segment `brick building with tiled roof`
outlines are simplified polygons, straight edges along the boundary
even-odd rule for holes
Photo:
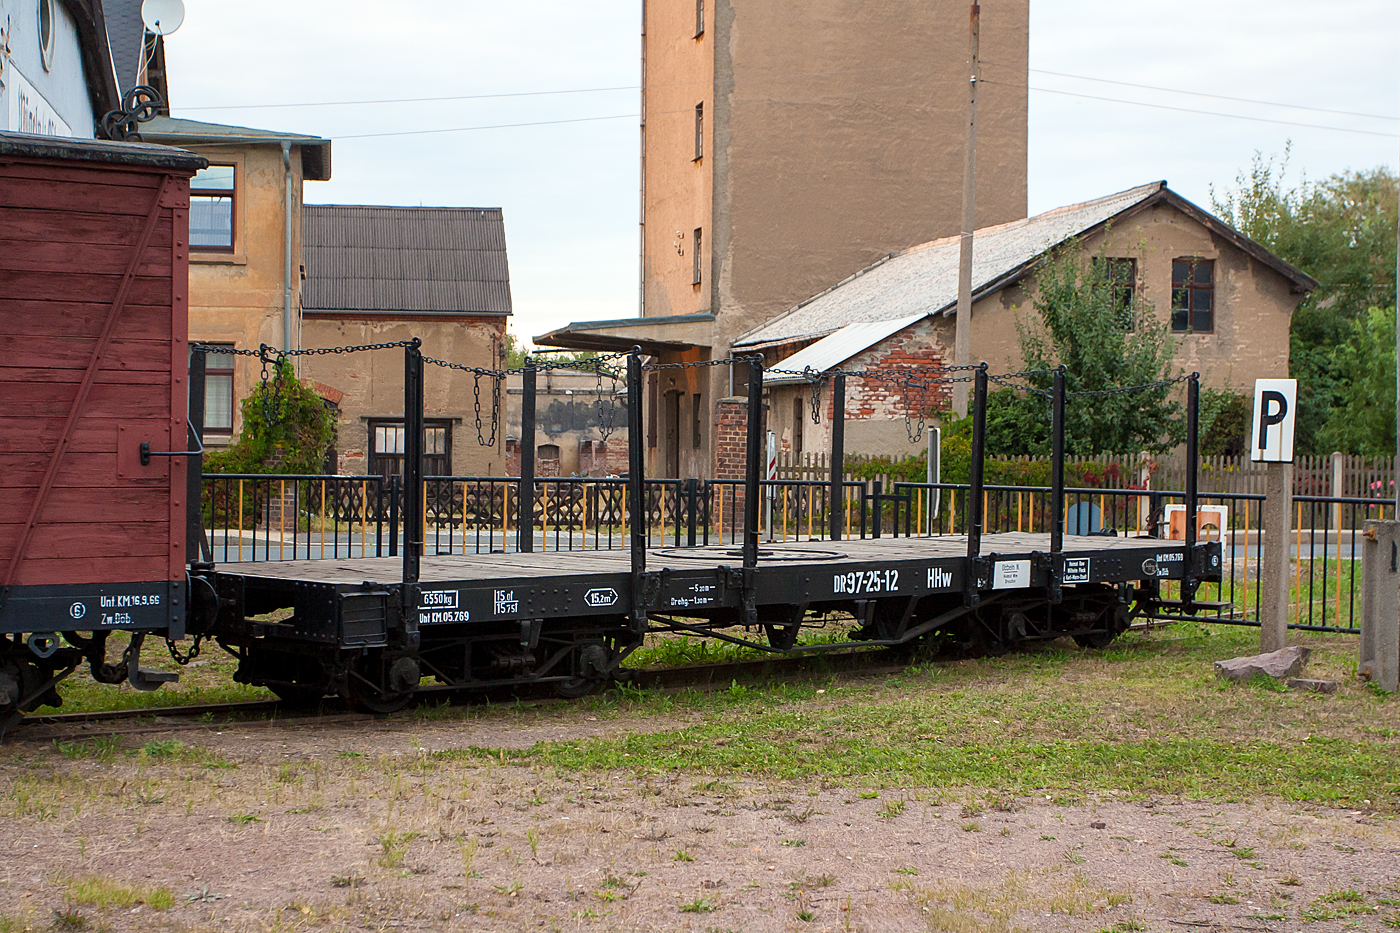
[[[419,336],[425,356],[484,369],[502,368],[507,322],[512,307],[502,211],[498,208],[428,208],[307,204],[301,213],[305,278],[301,291],[302,347],[327,347],[387,343]],[[337,472],[391,475],[401,471],[403,431],[402,410],[403,363],[401,353],[380,352],[304,357],[300,375],[338,393]],[[425,471],[433,475],[502,475],[506,469],[504,417],[492,430],[493,392],[504,407],[504,385],[460,371],[430,365],[425,372]]]

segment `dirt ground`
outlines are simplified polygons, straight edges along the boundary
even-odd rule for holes
[[[13,742],[0,752],[0,933],[28,930],[569,930],[820,931],[1381,930],[1400,925],[1400,828],[1392,815],[1266,800],[1224,803],[1103,796],[1073,805],[1043,797],[1010,799],[963,788],[901,787],[865,788],[676,773],[562,772],[517,764],[490,749],[527,748],[537,741],[674,728],[686,717],[606,718],[567,708],[539,714],[438,722],[388,721],[350,727],[230,727],[129,737],[118,744]]]

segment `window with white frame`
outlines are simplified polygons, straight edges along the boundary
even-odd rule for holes
[[[232,165],[211,165],[198,171],[191,181],[189,222],[191,248],[198,251],[234,252],[236,184],[236,167]]]

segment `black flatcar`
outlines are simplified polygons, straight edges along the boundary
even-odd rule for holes
[[[403,345],[405,442],[401,555],[219,564],[201,549],[201,413],[207,348],[187,345],[188,179],[205,160],[164,147],[0,135],[0,574],[0,731],[30,710],[60,702],[55,686],[86,661],[96,680],[153,689],[175,676],[144,671],[138,661],[146,637],[164,638],[176,660],[188,660],[182,641],[212,639],[239,657],[238,681],[267,686],[284,699],[309,702],[337,693],[361,709],[390,712],[421,693],[543,683],[577,696],[616,674],[625,658],[652,632],[683,632],[785,653],[843,648],[797,644],[803,621],[831,615],[852,620],[849,645],[902,645],[943,632],[972,647],[994,650],[1026,640],[1071,636],[1084,645],[1106,645],[1138,616],[1168,617],[1197,612],[1196,586],[1221,577],[1220,545],[1195,542],[1190,521],[1185,541],[1064,534],[1064,378],[1058,374],[1053,395],[1054,476],[1047,533],[983,533],[986,366],[975,371],[971,478],[965,493],[964,534],[887,534],[843,540],[842,477],[833,475],[826,537],[764,549],[759,540],[762,361],[743,357],[730,365],[750,366],[746,476],[733,498],[742,512],[742,540],[727,546],[649,548],[642,440],[642,355],[626,354],[629,443],[625,549],[535,552],[535,480],[526,457],[513,550],[469,555],[424,555],[423,356],[416,340]],[[1195,464],[1197,381],[1188,384],[1188,460]],[[132,635],[122,659],[106,658],[106,639],[113,630]],[[844,374],[833,376],[834,411],[844,411]],[[1196,509],[1195,472],[1189,470],[1186,509]],[[1162,582],[1179,581],[1179,598],[1163,599]],[[831,461],[844,462],[836,429]],[[533,450],[528,416],[523,443]]]

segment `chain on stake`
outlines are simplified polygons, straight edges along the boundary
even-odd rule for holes
[[[607,395],[605,401],[605,389],[603,383],[604,369],[600,363],[595,365],[596,385],[596,392],[598,396],[599,412],[599,432],[604,448],[614,432],[614,427],[617,393],[617,378],[610,372],[611,390]]]
[[[499,416],[500,376],[491,375],[492,389],[491,431],[489,437],[484,436],[483,429],[482,409],[480,395],[480,384],[483,374],[475,373],[473,377],[474,412],[476,435],[479,446],[486,447],[495,447],[498,434]]]

